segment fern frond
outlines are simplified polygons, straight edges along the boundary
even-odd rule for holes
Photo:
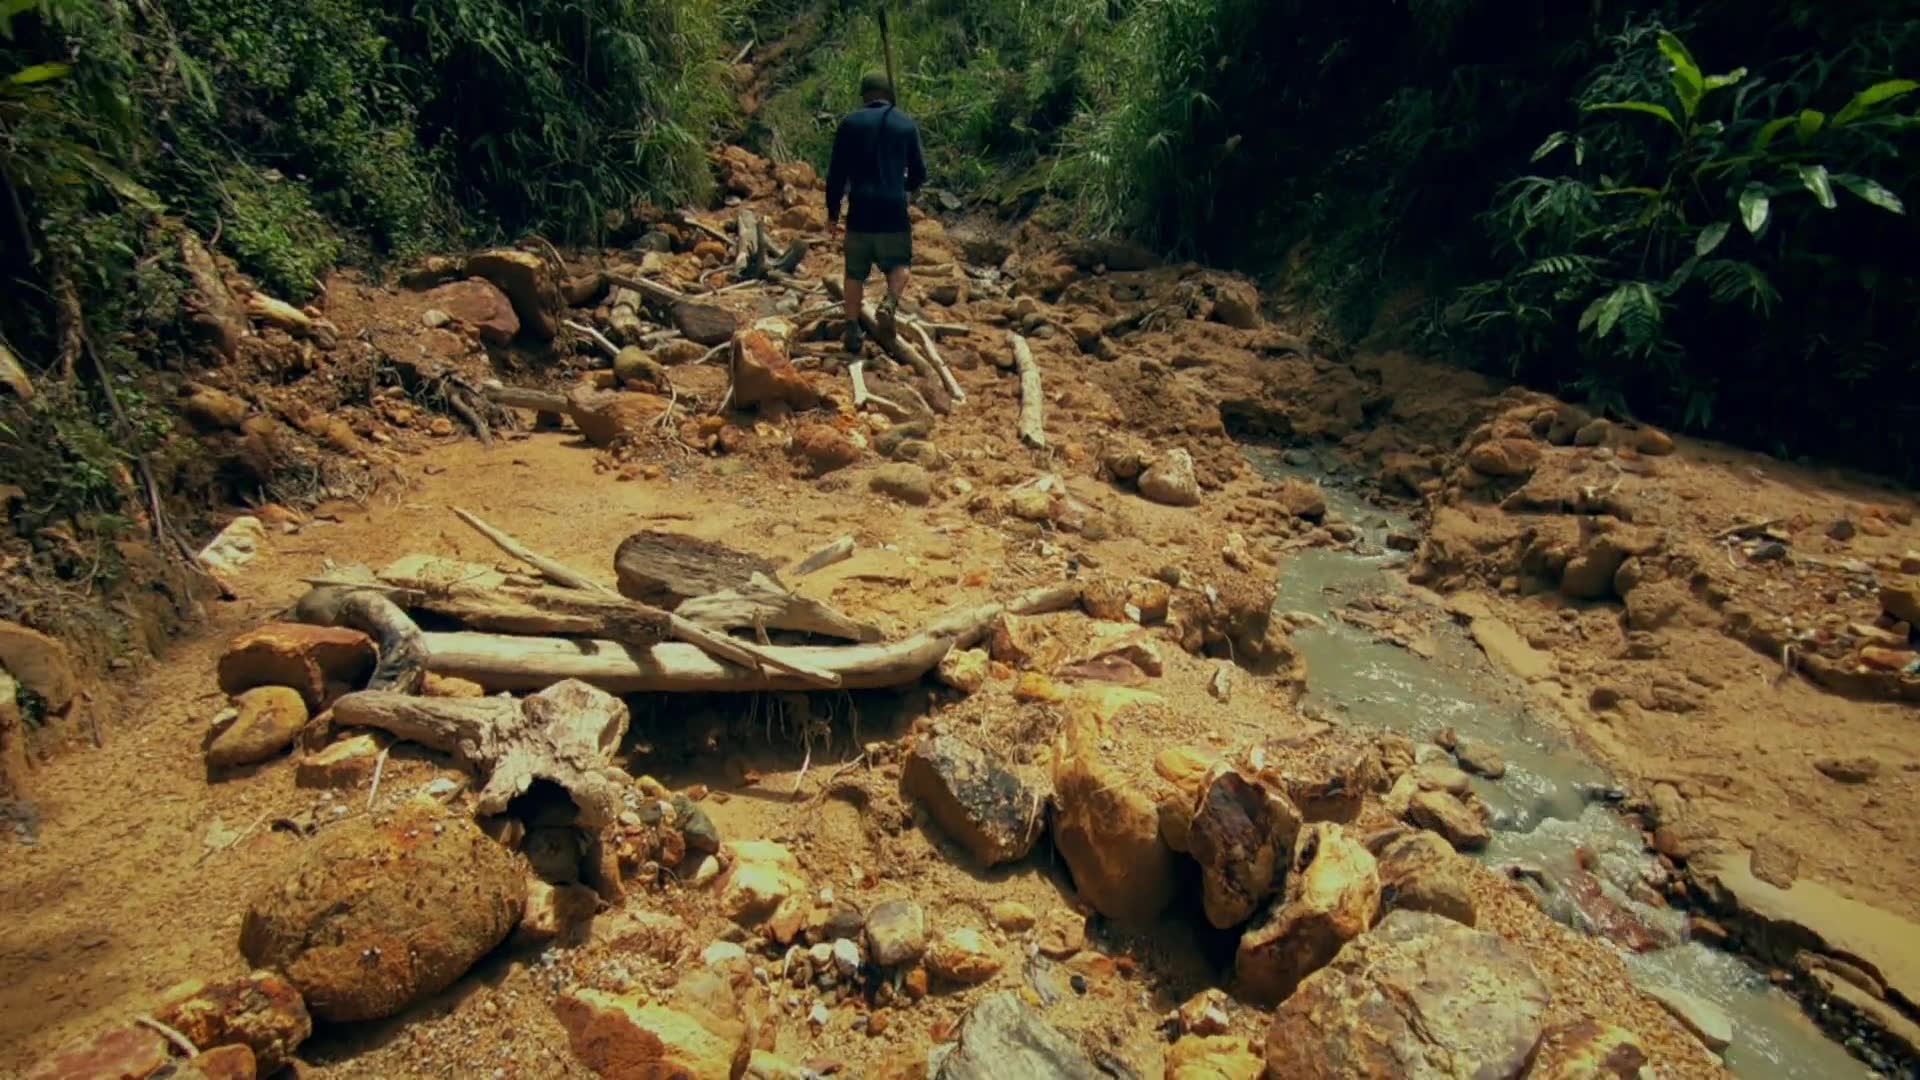
[[[1712,300],[1721,303],[1746,303],[1752,311],[1764,317],[1770,315],[1773,304],[1779,300],[1779,294],[1766,275],[1758,266],[1742,260],[1716,259],[1701,263],[1696,275],[1707,285]]]

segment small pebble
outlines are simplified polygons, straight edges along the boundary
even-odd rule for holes
[[[831,1015],[824,1003],[815,1003],[809,1014],[809,1021],[817,1027],[824,1028],[830,1020]]]
[[[1087,993],[1088,987],[1087,979],[1081,974],[1076,973],[1071,975],[1069,981],[1072,988],[1076,994],[1083,995]]]

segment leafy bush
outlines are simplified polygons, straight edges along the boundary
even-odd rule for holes
[[[1901,112],[1920,84],[1896,77],[1853,88],[1807,78],[1821,66],[1792,65],[1781,78],[1743,68],[1707,75],[1679,37],[1647,23],[1619,38],[1620,60],[1599,71],[1581,100],[1582,128],[1551,134],[1532,157],[1569,166],[1567,175],[1527,175],[1506,185],[1487,221],[1511,263],[1504,274],[1463,289],[1447,316],[1468,347],[1508,355],[1512,374],[1575,388],[1607,411],[1637,410],[1704,430],[1719,420],[1775,428],[1792,418],[1795,439],[1827,444],[1865,436],[1911,447],[1916,395],[1879,393],[1875,388],[1912,387],[1920,368],[1884,346],[1892,335],[1915,330],[1910,259],[1877,239],[1911,230],[1893,185],[1912,186],[1915,117]]]

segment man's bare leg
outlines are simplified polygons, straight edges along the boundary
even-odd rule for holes
[[[849,324],[844,339],[849,351],[857,351],[861,340],[861,314],[864,297],[864,280],[856,279],[849,275],[843,275],[844,314]]]
[[[890,345],[895,333],[895,317],[898,305],[909,282],[910,270],[908,266],[899,266],[886,271],[887,298],[881,307],[878,321],[880,333],[884,341]]]

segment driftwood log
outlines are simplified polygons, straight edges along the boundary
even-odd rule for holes
[[[600,637],[643,646],[671,638],[669,614],[622,598],[574,588],[515,583],[498,570],[456,560],[417,555],[404,557],[378,572],[378,581],[389,588],[388,597],[400,606],[456,620],[468,628],[514,634]]]
[[[772,576],[778,571],[774,562],[719,543],[672,532],[645,530],[629,535],[616,549],[615,564],[618,593],[632,599],[670,609],[685,600],[746,585],[756,573]]]
[[[427,634],[431,671],[476,682],[489,690],[518,691],[537,689],[568,679],[580,680],[614,693],[794,691],[815,688],[802,680],[778,670],[756,670],[725,662],[688,645],[671,642],[640,649],[615,642],[516,637],[474,633]],[[1038,588],[1005,603],[992,603],[951,613],[910,637],[893,643],[830,647],[770,647],[758,650],[764,655],[813,670],[831,673],[840,687],[848,689],[895,687],[915,682],[939,663],[951,649],[972,644],[1003,614],[1036,614],[1070,608],[1080,599],[1077,586],[1066,584]]]
[[[1019,435],[1022,442],[1033,448],[1044,448],[1046,444],[1043,413],[1044,403],[1040,372],[1026,339],[1018,333],[1010,333],[1010,337],[1021,386],[1021,396],[1019,418]]]
[[[341,583],[311,589],[295,606],[298,620],[315,625],[348,627],[368,634],[377,642],[379,659],[367,689],[405,694],[418,693],[428,669],[425,638],[413,619],[375,586],[370,570],[357,566],[339,571]]]
[[[669,631],[675,639],[722,660],[757,671],[769,667],[780,671],[811,687],[835,687],[839,685],[838,676],[829,671],[812,667],[803,660],[790,659],[771,650],[760,649],[671,613],[662,612],[667,616]],[[529,550],[516,539],[456,506],[454,513],[502,550],[533,567],[549,580],[563,586],[616,598],[620,595],[566,565]]]
[[[612,824],[625,807],[623,799],[632,778],[609,762],[628,729],[629,715],[626,706],[610,693],[580,681],[558,680],[524,700],[501,697],[478,699],[427,698],[372,690],[344,695],[332,706],[335,726],[373,728],[454,756],[484,779],[474,807],[477,817],[505,812],[513,799],[527,792],[537,780],[553,783],[566,792],[577,808],[577,826],[594,831]]]
[[[926,356],[935,370],[942,385],[954,403],[964,403],[966,396],[949,366],[940,352],[934,335],[916,320],[904,319],[898,320],[913,330],[920,340]]]
[[[878,641],[881,635],[878,627],[856,621],[824,603],[797,595],[761,573],[756,573],[744,584],[682,601],[674,610],[675,614],[696,624],[718,630],[751,627],[762,634],[771,629],[795,631],[862,642]]]

